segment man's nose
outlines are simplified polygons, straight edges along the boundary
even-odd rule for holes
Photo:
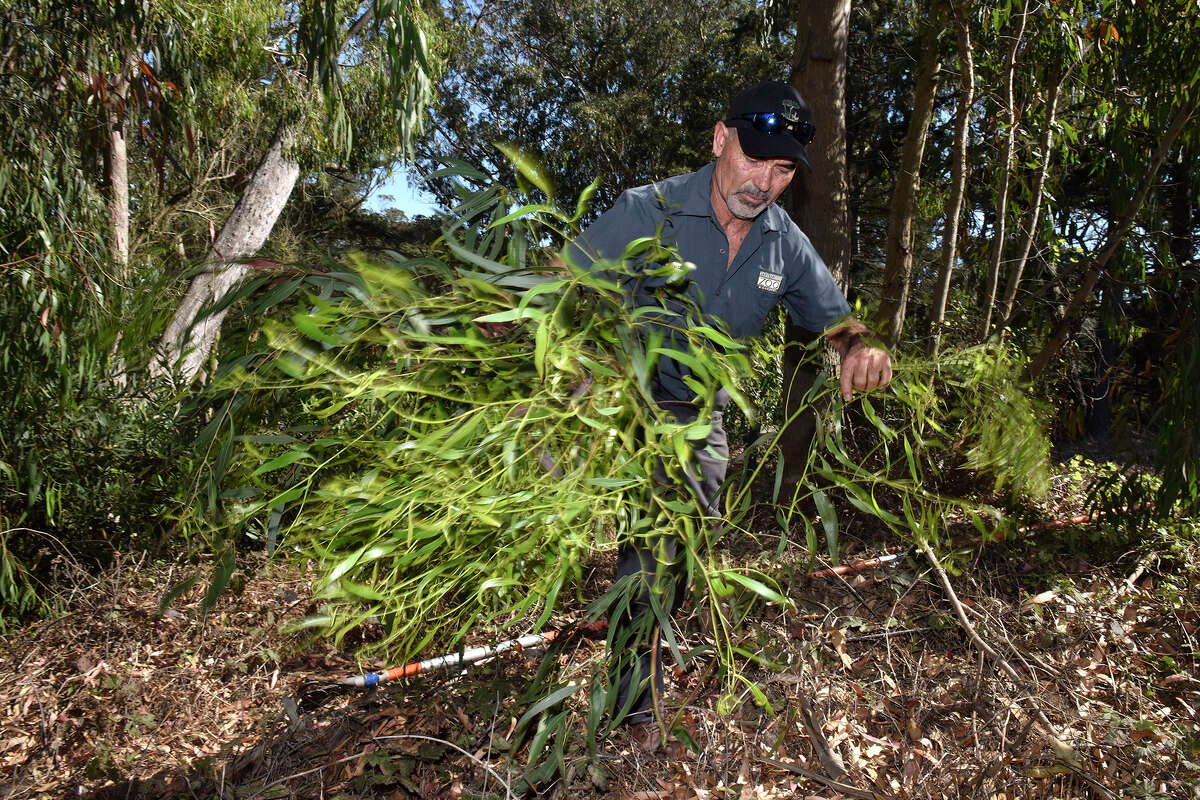
[[[765,192],[770,188],[770,164],[763,162],[756,165],[751,177],[751,179],[757,188]]]

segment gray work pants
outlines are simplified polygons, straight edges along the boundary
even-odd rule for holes
[[[628,725],[653,720],[652,698],[663,691],[662,648],[661,639],[650,601],[650,594],[657,574],[661,574],[664,581],[660,604],[667,617],[671,616],[680,604],[687,589],[685,569],[677,537],[669,533],[656,536],[635,538],[619,547],[616,580],[632,576],[634,587],[627,611],[616,618],[611,637],[614,647],[625,647],[625,652],[614,653],[618,683],[617,710],[623,709],[634,698],[623,721]],[[710,521],[720,516],[719,494],[725,478],[729,454],[721,409],[712,411],[711,429],[705,440],[693,442],[694,458],[681,480],[670,480],[661,466],[656,475],[657,491],[686,490],[692,494]],[[695,421],[699,412],[694,404],[662,402],[661,406],[683,425]],[[723,389],[718,395],[716,408],[723,409],[729,398]],[[653,694],[649,678],[652,674],[654,683]]]

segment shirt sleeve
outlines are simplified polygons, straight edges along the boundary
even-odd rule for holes
[[[592,270],[595,263],[602,260],[620,260],[628,244],[635,239],[655,234],[663,217],[659,204],[647,196],[644,188],[628,190],[620,195],[614,205],[569,243],[563,251],[570,264],[583,269]]]
[[[814,332],[822,332],[850,314],[851,309],[843,293],[825,264],[804,234],[797,231],[800,237],[797,250],[793,257],[794,270],[789,270],[790,279],[784,289],[782,300],[793,322],[801,327]]]

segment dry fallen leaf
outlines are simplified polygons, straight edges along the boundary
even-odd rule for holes
[[[1176,673],[1163,678],[1161,682],[1159,683],[1160,687],[1165,687],[1171,684],[1182,681],[1194,681],[1195,679],[1188,675],[1181,673]]]
[[[849,671],[853,665],[853,661],[846,652],[846,637],[844,631],[838,628],[831,627],[826,629],[827,633],[829,634],[831,643],[838,655],[844,668]]]
[[[920,742],[923,737],[920,727],[915,717],[911,715],[906,718],[906,734],[912,742],[916,743]]]
[[[1052,590],[1048,590],[1028,598],[1022,602],[1021,606],[1022,610],[1027,610],[1037,605],[1041,605],[1047,603],[1056,598],[1056,593]]]

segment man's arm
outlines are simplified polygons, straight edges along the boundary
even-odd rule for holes
[[[840,386],[844,400],[850,402],[854,390],[867,391],[886,386],[892,380],[892,368],[890,356],[886,350],[867,345],[861,336],[869,331],[866,326],[851,317],[826,334],[826,338],[842,358]]]

